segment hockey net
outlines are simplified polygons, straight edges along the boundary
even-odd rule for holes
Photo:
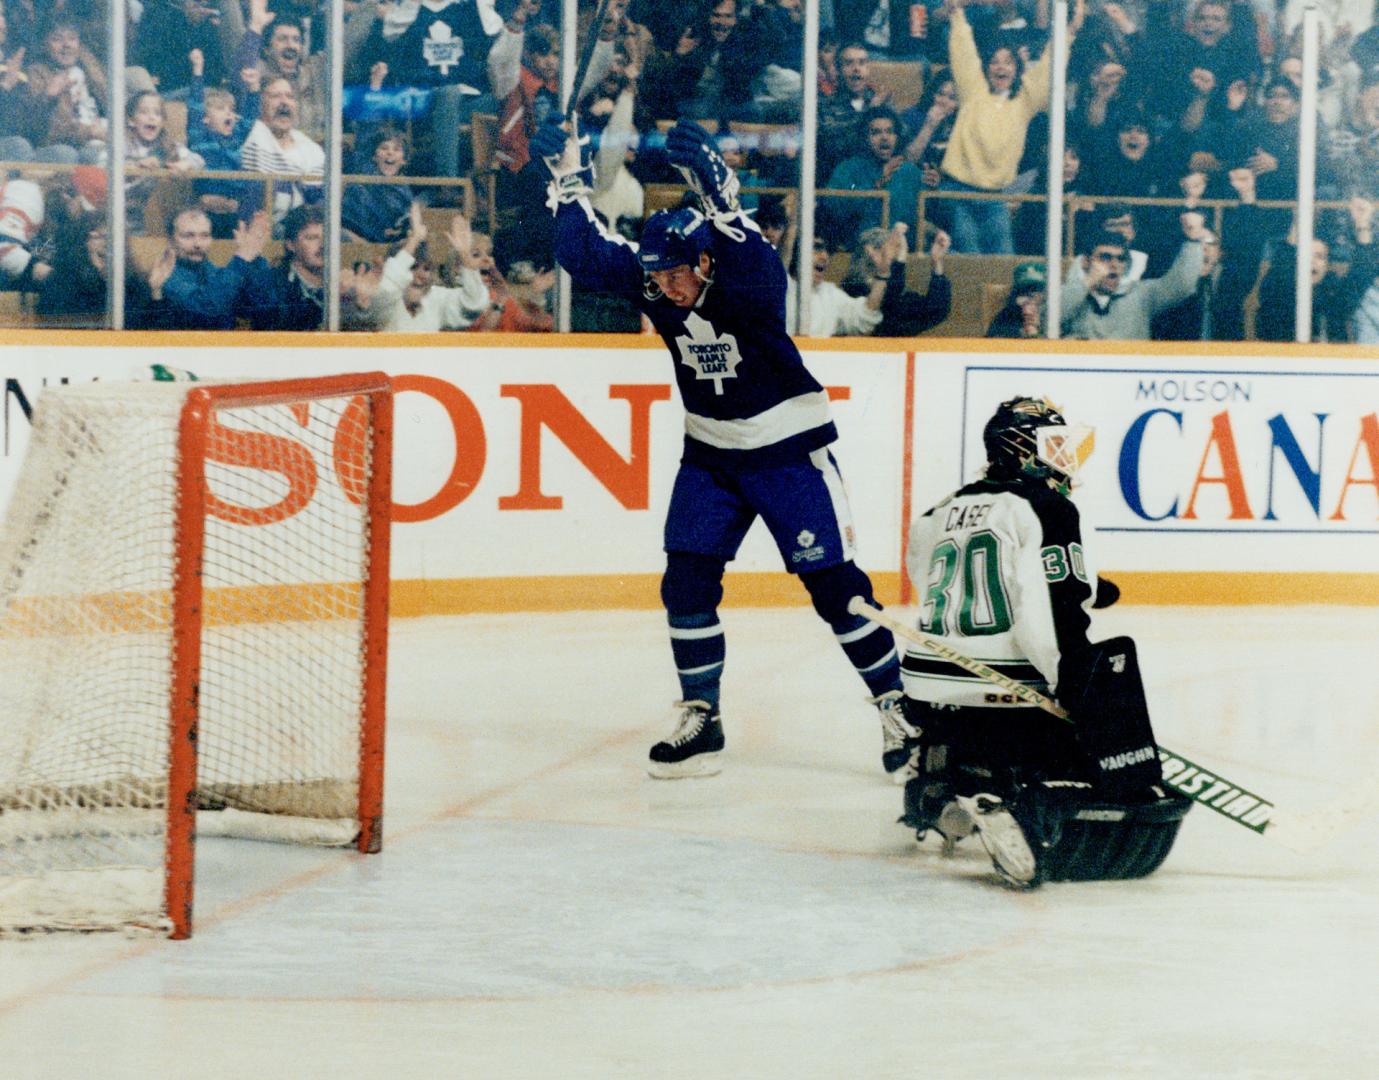
[[[103,383],[47,389],[34,411],[30,448],[0,531],[0,932],[147,927],[185,938],[191,931],[194,832],[380,849],[391,451],[391,393],[385,376],[367,375],[261,383]]]

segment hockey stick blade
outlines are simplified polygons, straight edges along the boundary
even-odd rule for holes
[[[1232,821],[1297,853],[1309,852],[1379,808],[1379,783],[1326,810],[1299,816],[1280,815],[1273,803],[1199,766],[1183,756],[1159,746],[1164,785]],[[857,595],[849,603],[848,612],[862,617],[988,681],[1032,705],[1071,723],[1068,713],[1056,701],[878,609]]]

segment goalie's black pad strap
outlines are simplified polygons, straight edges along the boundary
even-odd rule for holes
[[[1036,856],[1039,881],[1129,880],[1147,876],[1163,865],[1176,839],[1181,822],[1193,803],[1177,794],[1165,794],[1161,788],[1147,802],[1123,803],[1098,798],[1087,785],[1037,785],[1022,790],[1011,808]]]
[[[1064,655],[1060,665],[1058,698],[1074,722],[1077,741],[1090,773],[1100,790],[1113,797],[1137,796],[1163,779],[1148,711],[1134,643],[1130,637],[1116,637]]]

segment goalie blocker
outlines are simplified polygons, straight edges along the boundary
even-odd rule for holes
[[[995,794],[1019,826],[1034,857],[1034,872],[1016,882],[1027,887],[1046,881],[1122,880],[1144,877],[1156,870],[1168,856],[1191,800],[1164,789],[1133,639],[1119,636],[1063,657],[1058,695],[1074,724],[1034,709],[945,707],[911,699],[906,701],[907,719],[923,733],[919,775],[906,785],[904,823],[921,837],[932,828],[949,844],[967,834],[967,826],[954,811],[954,800]]]

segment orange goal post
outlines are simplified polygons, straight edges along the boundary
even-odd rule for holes
[[[123,382],[47,388],[35,406],[29,449],[0,528],[0,935],[44,930],[148,928],[180,939],[191,935],[195,839],[200,834],[381,850],[392,449],[392,391],[386,375],[372,373],[262,382]]]

